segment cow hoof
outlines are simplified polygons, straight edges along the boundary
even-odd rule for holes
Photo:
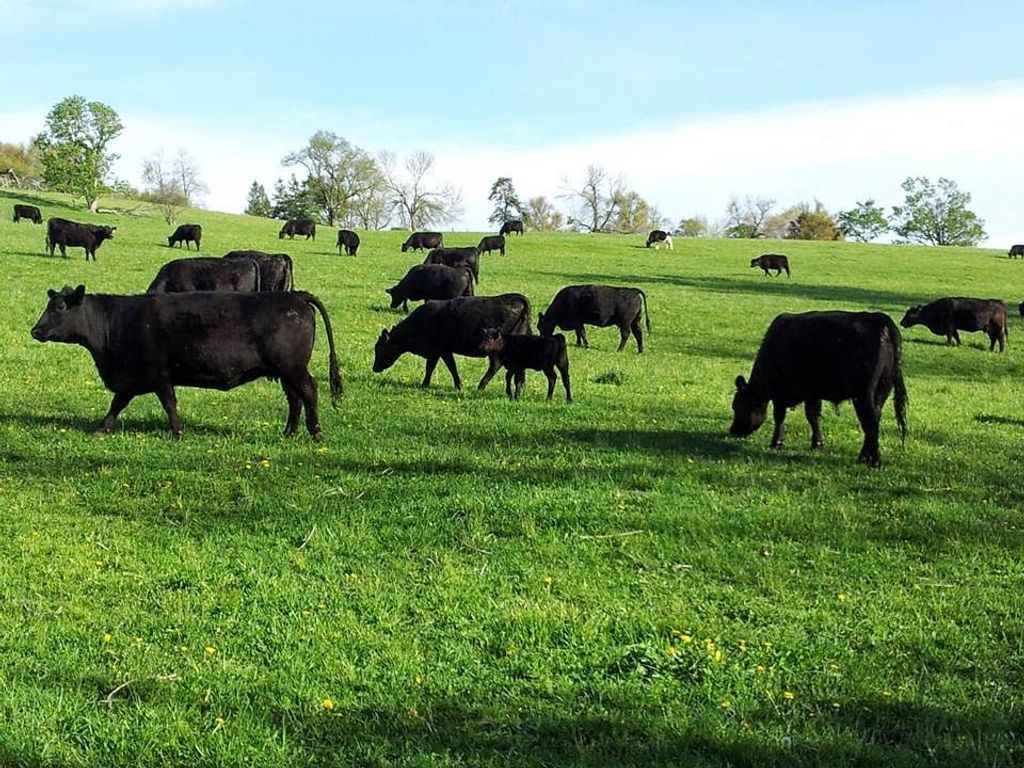
[[[811,447],[812,450],[822,450],[824,446],[824,441],[818,441],[816,442],[812,442]]]
[[[319,443],[323,441],[323,435],[322,431],[318,430],[311,434],[311,439],[315,442]]]
[[[101,426],[95,429],[92,434],[95,436],[103,436],[109,433],[110,429],[105,427]]]

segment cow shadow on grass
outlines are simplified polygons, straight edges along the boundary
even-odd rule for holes
[[[558,430],[548,434],[554,439],[577,445],[585,445],[598,449],[650,453],[658,453],[707,458],[722,458],[737,456],[742,447],[739,442],[726,436],[724,432],[686,430],[682,429],[641,430],[593,429]]]
[[[789,297],[799,296],[814,301],[831,302],[868,307],[909,306],[922,302],[922,297],[905,293],[851,286],[815,284],[787,278],[772,278],[752,275],[744,278],[709,277],[678,275],[656,275],[637,278],[635,282],[639,284],[663,284],[715,293],[763,296],[767,294]],[[586,273],[541,272],[548,275],[565,278],[577,283],[581,281],[612,284],[621,284],[626,278],[622,275]]]
[[[6,199],[14,201],[18,203],[35,205],[41,209],[47,208],[51,209],[56,208],[67,211],[74,211],[76,209],[64,204],[40,196],[23,190],[0,190],[0,199]],[[45,229],[45,222],[41,226]]]
[[[659,708],[606,692],[611,715],[600,711],[573,713],[566,707],[512,706],[500,700],[474,704],[471,693],[462,699],[412,696],[407,701],[350,709],[331,716],[297,716],[292,712],[270,713],[270,720],[288,719],[291,740],[305,762],[359,763],[401,764],[435,760],[446,764],[559,765],[918,765],[1015,765],[1021,758],[1017,730],[1024,724],[1018,715],[978,705],[967,711],[902,702],[844,701],[837,711],[830,702],[818,702],[807,716],[812,722],[803,735],[781,740],[726,735],[717,725],[720,713],[693,711],[681,721],[670,718]],[[746,716],[761,726],[785,730],[785,720],[765,707]]]
[[[0,413],[0,422],[17,425],[29,430],[36,429],[62,430],[90,435],[94,433],[102,419],[102,415],[92,419],[74,416],[41,415],[18,413]],[[172,440],[168,421],[164,418],[142,416],[138,417],[126,416],[122,414],[108,434],[112,436],[127,434],[165,435]],[[220,436],[239,435],[238,430],[225,425],[189,421],[184,417],[183,435],[187,436],[190,432],[200,435],[211,435]]]

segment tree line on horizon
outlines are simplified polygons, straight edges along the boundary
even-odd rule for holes
[[[819,200],[779,208],[776,199],[748,195],[731,199],[722,218],[712,222],[702,215],[682,218],[675,224],[627,184],[624,176],[612,174],[599,165],[590,165],[578,183],[564,177],[556,197],[565,210],[542,194],[521,200],[510,177],[501,176],[492,184],[488,200],[494,205],[488,221],[496,226],[520,218],[528,228],[540,231],[576,231],[598,233],[641,233],[660,228],[687,237],[765,238],[872,241],[891,232],[897,243],[974,246],[986,237],[983,220],[969,208],[972,196],[948,178],[907,177],[901,185],[906,199],[888,213],[871,198],[832,215]],[[280,164],[306,172],[303,178],[277,179],[270,195],[258,180],[250,186],[245,213],[274,218],[311,218],[323,224],[373,231],[397,225],[412,230],[451,224],[463,213],[462,192],[452,184],[433,180],[434,156],[426,151],[413,152],[401,160],[385,150],[374,156],[330,131],[319,130],[301,148],[286,154]],[[18,187],[66,192],[81,198],[94,213],[101,195],[109,192],[154,205],[170,225],[183,208],[198,205],[206,189],[198,162],[183,148],[169,159],[159,149],[142,162],[142,190],[110,174],[117,156],[107,148],[124,130],[116,110],[102,103],[70,95],[49,111],[42,131],[24,144],[0,142],[0,185],[11,180]]]

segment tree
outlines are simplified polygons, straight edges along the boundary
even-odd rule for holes
[[[165,162],[162,149],[158,151],[143,161],[142,179],[146,187],[142,195],[143,199],[153,203],[157,206],[168,225],[172,224],[176,219],[180,209],[188,204],[175,169]]]
[[[299,182],[293,173],[287,185],[280,177],[275,183],[274,194],[271,210],[272,217],[279,219],[317,218],[318,203],[309,187],[309,178]]]
[[[799,204],[799,212],[795,218],[789,221],[784,237],[788,239],[809,240],[840,240],[843,236],[839,227],[820,201],[816,200],[813,211],[807,203]]]
[[[587,169],[583,183],[577,188],[571,187],[566,179],[563,179],[563,192],[560,196],[571,201],[574,210],[567,220],[570,225],[591,232],[610,232],[625,191],[625,183],[622,176],[611,176],[603,167],[591,165]]]
[[[244,213],[248,215],[264,217],[271,217],[271,204],[265,189],[263,185],[257,181],[253,181],[247,197],[247,203]]]
[[[453,221],[462,214],[461,192],[449,183],[443,183],[439,189],[427,189],[428,178],[434,163],[433,155],[424,151],[418,151],[408,156],[404,163],[405,175],[398,170],[395,155],[383,151],[380,156],[380,165],[390,197],[391,208],[396,213],[401,224],[412,230]]]
[[[363,150],[331,132],[321,130],[316,132],[302,149],[287,154],[282,160],[282,166],[302,166],[307,171],[309,189],[328,224],[334,226],[339,220],[350,221],[356,218],[357,201],[383,188],[380,182],[381,172],[374,159]]]
[[[52,189],[82,196],[90,209],[96,211],[100,194],[105,190],[104,181],[117,155],[107,152],[107,146],[122,132],[123,126],[115,110],[99,101],[88,102],[81,96],[72,96],[64,99],[53,107],[47,117],[45,130],[33,139],[33,145],[38,151],[43,168],[43,178]]]
[[[905,242],[925,243],[940,246],[974,246],[987,237],[984,227],[984,221],[967,208],[972,198],[969,193],[960,191],[954,181],[941,177],[935,185],[926,177],[908,177],[901,186],[906,193],[904,206],[893,206],[893,231]]]
[[[681,235],[685,237],[708,237],[711,231],[706,217],[702,215],[698,215],[692,217],[681,219],[677,227]]]
[[[42,176],[43,171],[36,148],[31,144],[17,144],[0,142],[0,176],[11,178],[16,186],[22,188],[38,186]]]
[[[775,199],[763,198],[751,198],[748,194],[742,203],[737,198],[733,197],[726,209],[726,218],[724,226],[725,236],[731,238],[761,238],[767,236],[766,223],[776,203]]]
[[[523,206],[515,191],[511,178],[507,177],[499,177],[492,185],[488,199],[494,203],[495,207],[488,220],[491,224],[500,225],[507,221],[524,218],[524,211]]]
[[[859,242],[868,242],[875,239],[888,231],[890,227],[883,208],[876,205],[874,199],[869,199],[863,202],[857,202],[854,208],[839,212],[836,217],[842,234]]]
[[[565,223],[565,216],[559,211],[543,196],[537,196],[529,199],[522,212],[525,225],[531,230],[542,231],[555,231],[561,229]]]
[[[192,206],[196,204],[200,196],[209,190],[207,186],[202,180],[197,162],[185,149],[180,148],[173,162],[173,171],[185,200],[186,205]]]
[[[390,222],[393,208],[391,202],[389,189],[385,178],[378,165],[376,173],[359,196],[352,201],[351,216],[345,219],[352,227],[368,230],[379,230],[385,228]]]
[[[625,233],[644,233],[662,226],[662,217],[658,210],[636,192],[623,190],[617,193],[614,201],[616,210],[613,226],[614,231]]]

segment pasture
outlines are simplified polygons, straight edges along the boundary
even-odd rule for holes
[[[55,196],[0,192],[0,258],[6,271],[0,318],[0,765],[236,765],[1020,765],[1024,760],[1024,565],[1022,559],[1024,328],[1015,306],[1024,296],[1024,265],[1001,250],[675,239],[675,251],[644,249],[644,237],[537,234],[508,238],[508,256],[483,256],[478,294],[525,292],[537,314],[563,284],[594,282],[636,286],[646,291],[653,328],[644,353],[618,352],[615,329],[589,329],[590,350],[569,349],[575,403],[544,402],[544,376],[532,372],[520,403],[505,400],[503,372],[478,393],[485,360],[456,358],[467,389],[456,393],[443,365],[423,392],[423,360],[406,356],[381,376],[370,372],[375,338],[400,320],[383,293],[424,255],[398,251],[407,232],[364,232],[358,258],[337,255],[334,229],[318,227],[316,242],[277,240],[280,222],[195,210],[178,221],[203,225],[202,256],[248,247],[292,254],[297,287],[318,294],[330,312],[346,385],[338,410],[330,409],[322,324],[310,368],[319,381],[324,444],[281,436],[287,408],[278,384],[264,380],[227,392],[180,388],[183,440],[173,441],[155,396],[136,399],[107,437],[90,434],[111,401],[84,348],[34,342],[28,332],[44,308],[47,289],[84,283],[90,292],[142,292],[163,262],[187,255],[165,245],[172,228],[155,216],[91,216]],[[862,436],[851,404],[823,413],[824,450],[812,453],[802,409],[790,414],[784,451],[769,451],[770,424],[742,442],[726,438],[734,377],[747,374],[768,322],[779,312],[835,308],[885,310],[898,322],[907,307],[945,294],[1004,298],[1011,307],[1007,353],[990,355],[984,334],[966,334],[959,350],[919,327],[902,332],[911,436],[901,448],[890,399],[882,416],[881,471],[855,463]],[[13,202],[39,203],[45,214],[118,225],[93,262],[44,256],[45,226],[10,222]],[[767,278],[748,261],[766,250],[789,254],[793,277]],[[446,245],[475,245],[481,234],[444,233]]]

